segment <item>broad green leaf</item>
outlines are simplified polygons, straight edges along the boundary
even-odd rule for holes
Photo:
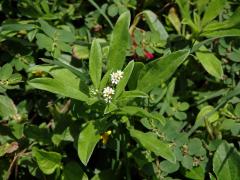
[[[147,93],[148,92],[157,87],[169,79],[174,73],[177,69],[184,61],[188,56],[190,51],[186,50],[181,50],[170,54],[158,59],[147,64],[141,72],[138,82],[137,89]]]
[[[127,50],[129,44],[130,36],[128,30],[130,23],[130,13],[128,12],[126,12],[121,14],[115,26],[111,37],[109,54],[108,59],[108,65],[107,63],[108,70],[114,70],[112,71],[121,70],[124,64]]]
[[[184,176],[190,179],[199,180],[204,180],[205,178],[205,169],[201,166],[197,166],[199,167],[194,167],[193,169],[186,171],[184,175],[186,175]]]
[[[42,58],[43,61],[49,63],[49,64],[53,64],[58,66],[63,67],[67,69],[76,75],[82,80],[80,81],[84,81],[86,80],[86,76],[85,73],[83,73],[82,69],[80,69],[72,65],[71,66],[70,58],[72,57],[66,56],[68,57],[62,56],[60,57],[56,60],[51,60],[44,58]]]
[[[39,149],[35,147],[33,147],[32,150],[32,154],[34,158],[36,158],[37,163],[39,167],[43,173],[48,175],[51,174],[57,169],[61,167],[61,161],[62,157],[61,154],[60,154],[56,152],[47,151]]]
[[[3,117],[7,117],[12,116],[16,114],[17,114],[17,109],[14,103],[11,99],[6,96],[0,95],[0,116]]]
[[[89,71],[91,79],[96,89],[99,89],[102,73],[102,56],[101,47],[99,43],[95,38],[92,43],[90,54],[89,63]]]
[[[201,51],[197,51],[196,54],[197,57],[200,62],[206,71],[211,75],[217,78],[217,79],[221,79],[223,76],[223,69],[220,61],[213,53],[209,52],[207,48],[204,46],[202,46],[202,47],[198,49]]]
[[[82,163],[86,166],[91,156],[96,145],[100,139],[100,135],[97,129],[96,124],[92,121],[91,121],[87,123],[87,124],[81,132],[80,132],[78,140],[78,155]]]
[[[71,43],[75,41],[75,37],[73,33],[69,31],[65,30],[57,30],[56,35],[57,40],[68,43]]]
[[[130,99],[139,97],[140,98],[147,98],[148,96],[147,94],[141,91],[137,90],[132,90],[134,91],[125,91],[120,95],[122,96],[119,96],[118,100]]]
[[[5,66],[0,67],[0,82],[1,80],[4,81],[10,78],[13,72],[13,68],[12,68],[11,64],[8,63],[4,65]]]
[[[44,32],[44,33],[48,35],[48,36],[53,38],[56,34],[57,29],[48,24],[47,22],[41,19],[39,19],[39,22],[41,26],[41,28]]]
[[[185,167],[187,169],[192,169],[193,167],[193,158],[191,156],[187,155],[183,156],[183,158],[181,162],[183,167]]]
[[[176,163],[176,158],[172,150],[169,145],[169,144],[166,143],[157,138],[157,137],[155,134],[151,133],[144,133],[140,131],[132,129],[130,129],[130,133],[132,137],[136,139],[142,146],[148,150],[149,150],[154,153],[156,154],[154,155],[160,156],[164,158],[173,163]]]
[[[234,12],[232,16],[228,19],[222,22],[216,21],[210,23],[204,27],[204,31],[210,31],[214,33],[215,31],[220,30],[227,29],[235,27],[240,24],[240,7],[238,7]]]
[[[37,26],[32,24],[23,24],[17,23],[19,24],[4,24],[0,27],[2,27],[2,31],[15,31],[28,30],[32,30],[36,28],[37,28]]]
[[[238,29],[228,29],[226,30],[221,30],[209,32],[205,32],[200,35],[203,36],[210,38],[225,37],[237,36],[240,36],[240,30]]]
[[[159,114],[154,114],[150,113],[144,109],[140,108],[141,107],[129,106],[125,106],[119,110],[121,110],[120,114],[121,113],[126,114],[131,116],[136,115],[136,116],[145,117],[157,120],[163,124],[165,124],[165,120],[164,117]]]
[[[88,178],[87,176],[82,169],[80,165],[76,162],[73,161],[68,163],[64,166],[62,178],[61,180],[77,180],[75,179],[87,180]]]
[[[223,143],[219,145],[217,150],[214,155],[213,160],[213,170],[218,180],[238,180],[240,176],[239,166],[240,162],[240,155],[237,151],[232,144],[228,144],[225,140]]]
[[[227,0],[211,0],[208,5],[207,9],[205,11],[202,21],[202,26],[204,26],[211,21],[221,13],[221,12],[224,8],[226,1]]]
[[[27,83],[30,85],[35,88],[48,91],[54,93],[64,96],[68,97],[82,101],[88,101],[89,99],[87,95],[83,93],[79,90],[71,86],[68,85],[70,84],[67,84],[56,79],[48,78],[37,78],[32,80],[31,80]]]
[[[161,162],[160,165],[161,170],[170,174],[171,173],[176,172],[179,168],[180,166],[178,162],[174,163],[170,162],[166,160],[165,160]]]
[[[53,40],[47,36],[41,33],[37,33],[36,35],[37,41],[38,42],[36,42],[40,49],[46,49],[48,51],[52,51],[53,49]]]
[[[155,13],[151,12],[153,11],[146,10],[142,12],[142,13],[146,19],[147,24],[148,22],[149,27],[152,32],[157,32],[161,40],[167,40],[168,36],[169,36],[167,32],[162,24],[159,20]]]
[[[117,85],[116,88],[116,93],[114,97],[115,99],[121,95],[121,94],[124,90],[127,84],[132,72],[134,65],[134,61],[130,61],[132,62],[129,62],[127,66],[125,68],[123,72],[124,72],[123,77]]]

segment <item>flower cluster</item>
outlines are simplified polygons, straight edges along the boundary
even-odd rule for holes
[[[115,94],[115,90],[110,86],[105,87],[103,90],[103,94],[102,92],[104,100],[106,103],[110,103],[114,94]],[[111,82],[112,86],[117,85],[123,77],[124,72],[119,70],[118,70],[115,72],[111,73]]]
[[[117,70],[117,71],[112,73],[111,76],[111,83],[115,85],[117,85],[122,78],[124,73],[122,72],[124,71]]]
[[[104,88],[103,91],[103,97],[106,103],[110,103],[112,99],[112,97],[115,93],[115,90],[112,88],[108,86],[109,87]]]

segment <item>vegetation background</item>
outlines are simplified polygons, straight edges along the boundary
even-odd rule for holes
[[[66,180],[89,179],[95,180],[120,179],[157,179],[236,180],[240,180],[240,73],[240,0],[33,0],[0,0],[0,179],[57,179]]]

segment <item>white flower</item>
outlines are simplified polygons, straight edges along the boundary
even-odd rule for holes
[[[103,96],[106,103],[110,103],[112,99],[112,97],[115,93],[114,89],[108,86],[109,87],[104,88],[103,91]]]
[[[124,72],[119,70],[117,70],[117,71],[112,73],[111,76],[111,83],[117,85],[119,82],[123,77]]]

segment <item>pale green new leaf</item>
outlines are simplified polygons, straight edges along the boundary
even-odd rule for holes
[[[166,143],[157,138],[157,136],[153,133],[144,133],[140,131],[132,129],[130,129],[130,133],[132,137],[136,139],[142,146],[148,150],[149,150],[155,154],[155,155],[160,156],[164,158],[173,163],[176,163],[176,158],[173,151],[172,150],[169,145],[169,144]]]
[[[108,57],[108,65],[107,63],[108,70],[114,70],[112,71],[121,70],[124,64],[128,46],[129,44],[130,37],[129,32],[130,18],[130,14],[127,10],[127,12],[122,13],[117,21],[116,25],[115,26],[111,37],[109,54]]]
[[[102,71],[102,56],[101,47],[99,43],[95,38],[92,43],[90,54],[89,63],[89,70],[91,79],[96,89],[99,89],[101,79]]]
[[[57,169],[61,167],[61,161],[62,157],[61,154],[60,154],[56,152],[47,151],[39,149],[35,147],[33,148],[32,149],[32,154],[34,158],[35,156],[38,165],[41,170],[43,173],[48,175],[51,174]]]

